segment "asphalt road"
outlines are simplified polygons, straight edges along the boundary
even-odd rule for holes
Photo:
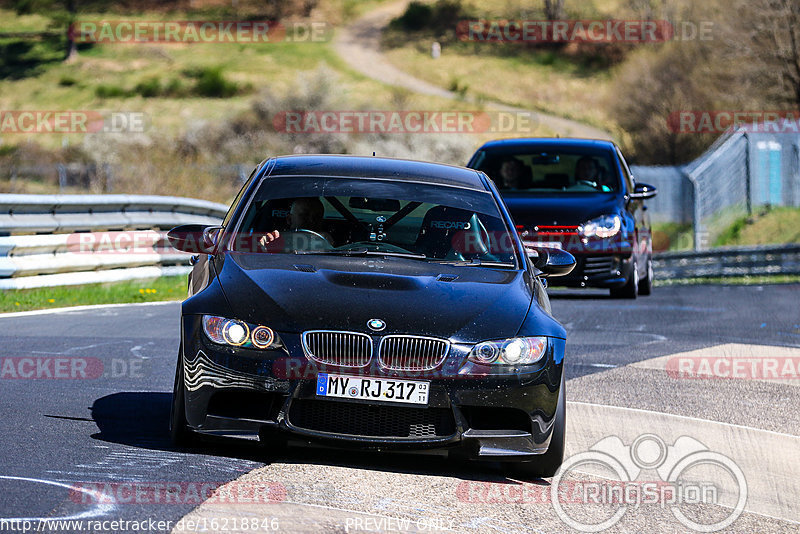
[[[3,518],[55,518],[177,521],[183,517],[227,520],[205,530],[242,530],[242,520],[260,522],[261,531],[276,528],[284,532],[433,531],[443,528],[471,532],[572,532],[551,506],[536,499],[549,490],[549,481],[521,484],[496,464],[482,466],[449,462],[440,457],[356,453],[297,447],[273,454],[251,444],[224,443],[190,451],[176,451],[169,443],[166,432],[178,339],[179,303],[167,303],[0,317],[0,408],[3,414],[0,441],[0,530],[11,530]],[[747,508],[727,530],[796,532],[800,521],[797,454],[800,449],[799,380],[753,378],[723,380],[676,378],[666,371],[670,354],[726,354],[742,350],[755,357],[773,354],[796,356],[800,344],[800,286],[703,286],[657,288],[653,295],[633,301],[611,300],[602,291],[552,291],[554,314],[567,328],[568,456],[584,452],[601,439],[616,435],[628,446],[642,433],[657,434],[668,446],[684,435],[737,462],[748,479]],[[611,531],[685,531],[668,506],[631,507]],[[197,493],[230,481],[241,490],[251,484],[264,484],[272,490],[268,504],[231,503],[213,499],[197,509]],[[698,517],[724,517],[731,505],[695,507]],[[525,494],[523,499],[502,493],[513,486]],[[589,468],[583,477],[604,477]],[[603,506],[592,517],[608,512]],[[98,499],[99,492],[115,496]]]

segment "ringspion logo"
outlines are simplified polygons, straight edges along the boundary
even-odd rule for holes
[[[681,436],[670,446],[662,438],[653,434],[642,434],[627,446],[618,436],[610,436],[599,441],[588,450],[567,458],[551,481],[549,501],[562,521],[573,529],[582,532],[601,532],[614,526],[622,519],[628,509],[649,506],[668,508],[677,521],[686,528],[698,532],[714,532],[730,527],[744,511],[748,493],[747,482],[741,468],[729,457],[711,450],[701,442],[689,436]],[[695,511],[714,505],[725,511],[723,516],[697,515]],[[590,514],[588,505],[601,505],[604,512],[600,514]],[[600,506],[592,506],[592,511],[600,510]],[[596,475],[586,478],[586,473]]]

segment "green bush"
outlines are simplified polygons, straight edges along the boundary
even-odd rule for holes
[[[462,100],[466,96],[469,86],[467,83],[463,83],[459,78],[452,77],[449,84],[448,89],[453,92],[457,94]]]
[[[170,81],[163,89],[162,93],[164,96],[175,97],[182,97],[187,95],[187,91],[184,85],[180,79],[175,78]]]
[[[463,14],[463,7],[460,0],[439,0],[432,5],[416,1],[410,3],[403,14],[394,21],[395,26],[407,31],[417,31],[428,28],[440,31],[453,30]]]
[[[139,82],[134,88],[133,92],[140,95],[145,98],[150,98],[159,96],[162,94],[162,90],[160,81],[157,77],[153,77],[146,80]]]
[[[105,84],[99,84],[95,89],[95,95],[100,98],[115,98],[128,96],[128,92],[121,87],[115,85]]]
[[[225,78],[221,67],[206,67],[200,72],[193,91],[199,96],[215,98],[226,98],[235,95],[239,90],[238,85],[234,82],[229,81]]]
[[[555,64],[557,59],[557,54],[552,51],[546,51],[536,56],[535,59],[540,65],[547,66],[551,66]]]
[[[407,7],[405,11],[397,20],[400,27],[406,30],[413,31],[421,30],[427,26],[433,15],[433,8],[429,5],[416,1],[412,1]]]
[[[115,98],[139,95],[145,98],[164,97],[180,98],[194,95],[203,97],[220,98],[225,98],[233,96],[241,92],[246,92],[252,88],[250,84],[240,87],[237,83],[229,81],[225,78],[221,67],[208,67],[194,70],[184,70],[182,74],[196,79],[194,86],[187,88],[181,78],[173,78],[164,86],[158,77],[151,77],[139,82],[131,89],[126,89],[117,85],[105,84],[98,85],[95,89],[95,95],[100,98]]]
[[[463,15],[463,8],[460,0],[438,0],[434,6],[431,23],[431,26],[439,30],[445,30],[455,28],[459,20]]]
[[[722,231],[717,237],[714,242],[714,246],[716,247],[728,245],[735,243],[739,240],[742,232],[747,225],[752,223],[752,218],[744,216],[737,219],[729,226]]]
[[[58,82],[59,86],[68,87],[76,85],[78,83],[76,79],[70,76],[66,75],[65,75],[60,78]]]

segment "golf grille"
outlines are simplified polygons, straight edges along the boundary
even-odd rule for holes
[[[350,332],[328,331],[310,331],[303,334],[303,348],[307,356],[316,361],[324,364],[347,367],[364,367],[369,363],[372,355],[372,339],[365,334]]]
[[[609,274],[614,268],[614,256],[587,256],[585,259],[584,270],[584,274],[588,275],[603,274]]]
[[[415,438],[419,439],[451,436],[455,431],[455,423],[451,410],[443,408],[416,408],[304,399],[296,399],[292,403],[289,413],[289,422],[296,427],[325,433],[356,436],[403,438]]]
[[[419,371],[435,369],[445,360],[449,347],[449,341],[432,338],[409,336],[385,336],[382,341],[379,350],[379,361],[383,367],[394,370]]]

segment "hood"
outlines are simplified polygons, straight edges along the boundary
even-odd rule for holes
[[[250,322],[264,324],[280,332],[298,333],[306,330],[327,329],[372,333],[366,326],[371,319],[382,319],[387,325],[381,334],[408,333],[469,342],[515,336],[524,320],[532,301],[532,294],[524,272],[476,267],[450,266],[398,258],[377,258],[226,253],[219,274],[220,284],[236,317]]]
[[[609,193],[585,194],[538,195],[533,196],[528,193],[504,193],[503,198],[515,223],[527,227],[538,224],[543,225],[579,225],[596,217],[607,214],[619,213],[621,200],[618,195]]]

